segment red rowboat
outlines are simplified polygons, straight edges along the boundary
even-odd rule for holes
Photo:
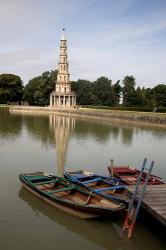
[[[140,173],[140,171],[132,167],[126,166],[122,166],[112,167],[108,166],[108,169],[110,173],[113,177],[116,177],[120,179],[124,184],[129,185],[135,185],[137,181],[137,179]],[[148,185],[156,185],[165,184],[165,182],[159,177],[152,175],[151,176],[148,182]],[[142,178],[141,176],[141,181],[143,184],[146,178],[147,174],[148,173],[143,173]]]

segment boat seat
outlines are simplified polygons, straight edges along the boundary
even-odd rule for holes
[[[123,186],[112,186],[114,187],[109,187],[103,188],[95,189],[95,192],[100,192],[110,190],[121,189],[125,187]]]
[[[91,180],[81,182],[84,184],[87,184],[101,180],[103,179],[99,177]]]
[[[32,184],[35,185],[48,184],[55,183],[59,180],[53,179],[51,180],[40,182],[36,182]]]
[[[77,178],[84,178],[85,176],[86,175],[78,174],[69,175],[72,177]]]
[[[39,175],[29,176],[28,175],[25,177],[31,181],[38,180],[39,179],[40,180],[44,179],[48,179],[49,181],[50,177],[42,175]]]
[[[116,181],[117,183],[122,182],[118,179],[117,179],[113,180],[115,179],[105,180],[104,179],[101,181],[107,184],[112,184],[113,182],[113,185]]]
[[[55,190],[46,192],[47,194],[51,194],[65,191],[69,190],[76,189],[76,186],[69,186],[71,187],[67,187]]]
[[[73,176],[76,178],[81,179],[86,178],[93,177],[93,175],[87,176],[83,176],[79,175],[81,176]]]

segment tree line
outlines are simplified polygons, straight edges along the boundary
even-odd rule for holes
[[[120,105],[124,107],[139,107],[137,108],[146,107],[150,108],[161,107],[166,107],[166,84],[159,84],[152,88],[136,87],[136,79],[132,76],[125,76],[120,85],[120,80],[114,83],[113,84],[112,80],[104,76],[103,76],[94,81],[90,81],[81,79],[71,82],[72,91],[75,91],[77,95],[77,104],[80,105],[108,106],[112,107],[116,107]],[[0,103],[16,102],[20,102],[22,101],[27,102],[31,105],[45,106],[49,105],[49,96],[51,92],[55,89],[55,84],[57,76],[57,70],[53,70],[51,71],[47,71],[40,75],[31,79],[24,88],[23,83],[20,77],[12,74],[0,74]],[[120,102],[122,96],[123,98],[123,103]]]

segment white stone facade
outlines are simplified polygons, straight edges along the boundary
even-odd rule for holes
[[[54,90],[50,95],[50,106],[53,107],[72,107],[76,106],[76,97],[75,93],[71,91],[70,76],[69,71],[69,67],[67,55],[67,41],[65,36],[64,29],[63,30],[62,35],[60,43],[60,59],[58,65],[58,69],[57,80],[55,88],[55,92]]]

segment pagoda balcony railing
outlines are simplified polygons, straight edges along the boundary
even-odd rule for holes
[[[67,95],[65,96],[70,95],[76,95],[75,92],[72,91],[68,92],[58,92],[54,91],[50,94],[59,95]]]

